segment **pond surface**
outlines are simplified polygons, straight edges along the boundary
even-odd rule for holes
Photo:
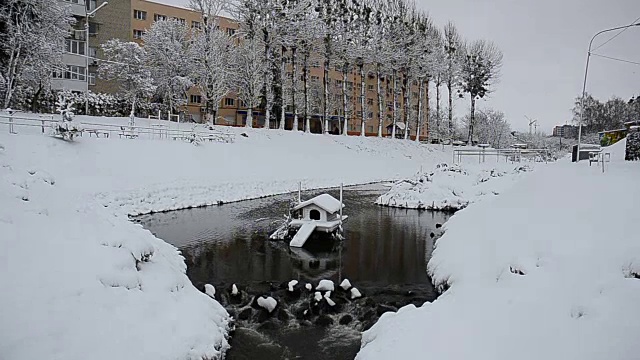
[[[308,249],[293,249],[288,246],[288,241],[269,241],[268,237],[282,222],[296,193],[214,206],[146,215],[134,219],[160,238],[178,247],[185,257],[188,276],[196,287],[202,289],[207,282],[217,287],[216,297],[237,320],[227,359],[353,359],[360,346],[360,332],[370,327],[383,313],[411,303],[419,305],[436,298],[437,294],[427,275],[426,266],[432,252],[434,239],[430,234],[437,233],[436,224],[443,224],[450,215],[446,213],[381,207],[373,203],[387,188],[379,184],[345,188],[344,193],[345,213],[349,218],[344,225],[344,240],[333,242],[317,239],[316,243],[324,246]],[[337,304],[334,308],[313,302],[314,293],[306,290],[303,285],[310,283],[315,287],[322,278],[335,281],[336,290],[331,296]],[[277,309],[272,315],[256,307],[253,297],[268,294],[280,301]],[[337,286],[346,277],[365,297],[354,301]],[[303,192],[303,200],[322,193],[329,193],[338,199],[339,189]],[[300,281],[295,294],[287,292],[286,283],[293,279]],[[236,284],[241,294],[236,297],[230,295],[231,284]]]

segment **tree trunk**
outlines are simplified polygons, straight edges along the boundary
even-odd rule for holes
[[[405,125],[404,134],[405,141],[409,136],[409,125],[410,103],[410,93],[411,89],[410,88],[409,71],[408,68],[405,72],[403,80],[403,101],[404,115],[403,117]]]
[[[286,51],[284,47],[282,47],[280,57],[281,66],[280,71],[280,86],[281,112],[279,128],[281,130],[285,130],[286,112],[285,114],[286,107],[285,103],[284,82],[286,78],[286,65],[284,56]]]
[[[253,122],[253,116],[252,118],[253,109],[252,107],[248,107],[247,110],[246,125],[244,125],[248,128],[252,128]]]
[[[435,85],[436,93],[436,129],[435,129],[438,142],[442,141],[441,140],[441,128],[440,125],[441,115],[440,98],[441,100],[440,91],[441,82],[436,80],[436,87]]]
[[[360,70],[361,84],[361,99],[360,103],[361,107],[361,136],[365,136],[366,130],[365,131],[366,113],[365,109],[366,93],[366,84],[365,79],[364,64],[360,62],[359,66]]]
[[[378,111],[378,118],[379,122],[378,127],[378,137],[382,137],[383,125],[384,115],[383,108],[384,106],[383,101],[383,97],[381,91],[381,73],[380,64],[377,64],[376,79],[377,77],[377,89]]]
[[[424,82],[421,78],[419,81],[419,85],[418,106],[418,110],[416,120],[416,136],[415,141],[418,142],[420,141],[420,133],[421,127],[422,113],[423,99],[422,101],[423,89],[423,84]]]
[[[348,124],[347,113],[348,109],[347,92],[347,84],[348,68],[348,64],[343,65],[342,78],[343,83],[342,84],[342,89],[343,111],[343,124],[342,135],[348,135]]]
[[[324,62],[323,91],[324,98],[323,115],[323,132],[328,135],[329,132],[329,107],[328,109],[329,103],[329,71],[330,61],[327,55]]]
[[[429,93],[429,85],[430,81],[428,75],[425,79],[425,85],[424,89],[425,93],[425,97],[424,101],[425,107],[425,113],[424,111],[425,117],[424,126],[428,127],[427,128],[427,138],[429,138],[430,130],[431,132],[430,125],[430,114]]]
[[[469,127],[468,132],[469,130],[468,137],[468,145],[472,145],[473,135],[473,131],[475,119],[475,97],[471,95],[471,109]]]
[[[305,53],[303,69],[304,79],[303,77],[304,85],[304,107],[305,127],[304,131],[308,133],[310,132],[310,122],[309,95],[308,97],[309,89],[309,78],[308,59],[309,55]]]
[[[297,89],[296,85],[297,81],[297,67],[296,50],[295,46],[291,48],[292,64],[292,99],[293,121],[293,131],[298,131],[298,114],[295,100]]]
[[[453,88],[453,84],[450,78],[447,82],[448,94],[448,131],[449,137],[451,137],[453,133],[453,110],[452,105],[453,93],[452,95]]]
[[[270,111],[272,107],[272,89],[271,84],[269,80],[269,75],[269,70],[265,71],[263,84],[265,88],[265,122],[264,129],[270,129]],[[271,64],[270,63],[269,59],[271,50],[270,45],[268,41],[268,34],[265,30],[264,34],[265,52],[265,60],[267,64]],[[268,70],[272,67],[268,65]]]
[[[393,93],[392,97],[393,101],[393,108],[392,115],[393,119],[392,128],[392,139],[396,139],[396,127],[398,114],[397,113],[397,72],[394,68],[392,74],[393,89]]]

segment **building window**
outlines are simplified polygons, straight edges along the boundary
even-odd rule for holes
[[[319,76],[311,76],[311,82],[319,82]]]
[[[133,31],[133,38],[136,39],[142,39],[143,35],[144,35],[144,31],[143,30],[139,30],[135,29]]]
[[[233,36],[236,32],[236,29],[228,28],[227,29],[227,33],[229,36]]]
[[[373,105],[373,98],[368,98],[367,100],[367,104],[369,105]]]
[[[167,16],[165,15],[154,13],[154,21],[165,21],[167,20]]]
[[[83,55],[85,55],[85,49],[86,43],[83,41],[74,40],[70,39],[65,39],[65,51],[69,53]]]
[[[179,22],[182,26],[186,25],[186,20],[182,18],[173,17],[172,19],[175,21]]]
[[[368,88],[368,91],[374,91],[374,86],[373,84],[369,84],[367,88]]]
[[[63,77],[61,73],[55,74],[54,73],[54,78],[62,78],[72,80],[86,81],[86,68],[80,66],[68,65],[66,70],[63,75]]]
[[[64,0],[64,1],[75,4],[83,4],[85,3],[84,0]]]
[[[235,99],[231,98],[225,98],[224,101],[224,105],[227,106],[234,106],[235,104]]]
[[[190,101],[191,103],[200,104],[202,102],[201,99],[201,95],[190,95]]]
[[[94,73],[89,73],[88,77],[89,85],[95,85],[96,83],[96,74]]]
[[[201,29],[201,23],[197,21],[193,21],[192,20],[191,25],[192,28]]]
[[[146,20],[147,13],[146,11],[138,10],[134,10],[133,14],[133,18],[139,20]]]

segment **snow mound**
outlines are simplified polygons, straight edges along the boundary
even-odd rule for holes
[[[639,353],[640,313],[640,249],[637,226],[640,222],[640,213],[636,199],[640,199],[640,189],[637,185],[640,169],[637,163],[611,162],[605,174],[586,162],[576,164],[564,159],[557,163],[541,167],[498,196],[475,203],[448,220],[446,233],[438,240],[428,267],[429,274],[439,289],[449,289],[436,300],[420,307],[406,306],[394,314],[384,314],[374,326],[363,334],[362,347],[356,359],[416,358],[416,354],[427,354],[431,357],[455,360],[470,359],[524,359],[636,359]]]
[[[334,291],[334,285],[333,281],[324,279],[322,280],[320,280],[318,285],[316,288],[317,291]]]
[[[209,297],[214,298],[215,298],[215,295],[216,291],[214,286],[210,284],[205,284],[204,289],[205,287],[205,292]]]
[[[376,200],[376,204],[386,206],[419,209],[454,211],[465,208],[471,203],[479,200],[487,195],[496,195],[513,184],[513,179],[523,173],[531,171],[531,165],[498,164],[494,163],[477,166],[470,166],[450,165],[443,163],[437,165],[432,173],[418,173],[412,178],[400,181],[393,186],[388,192],[382,195]]]

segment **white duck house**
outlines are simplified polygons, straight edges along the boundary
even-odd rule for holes
[[[328,194],[322,194],[308,200],[298,203],[292,210],[292,218],[289,224],[289,228],[298,229],[289,246],[301,248],[314,231],[318,231],[327,233],[331,233],[337,230],[343,222],[347,219],[347,215],[342,215],[342,210],[345,206],[342,202],[342,187],[341,190],[341,199],[339,200]]]

